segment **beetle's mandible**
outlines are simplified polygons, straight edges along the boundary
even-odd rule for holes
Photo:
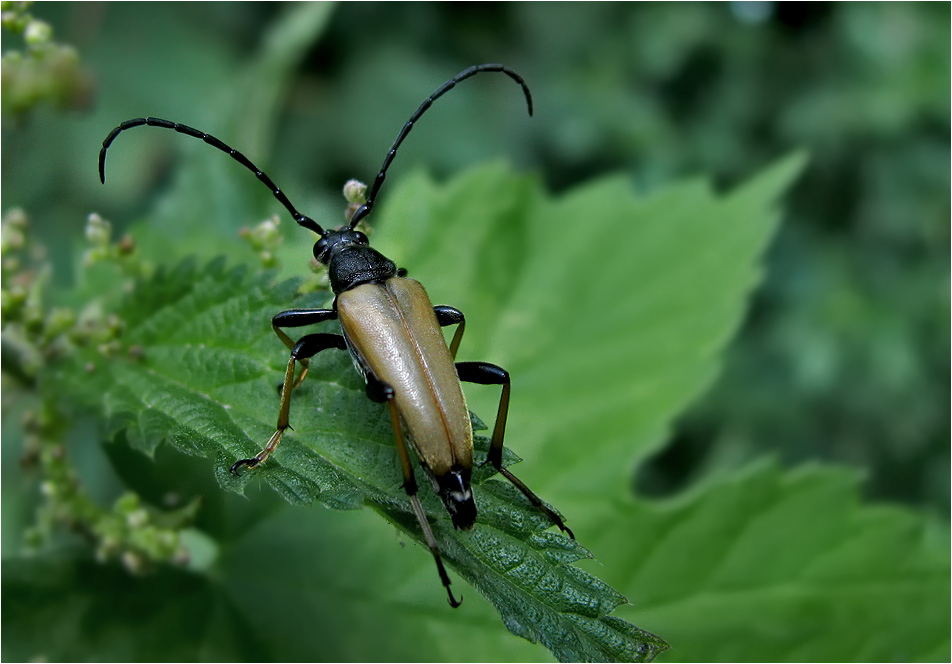
[[[104,140],[99,158],[99,174],[104,184],[106,151],[121,132],[140,126],[162,127],[196,138],[224,152],[254,173],[299,224],[319,235],[313,251],[316,259],[326,265],[335,298],[332,309],[290,309],[272,317],[273,331],[290,350],[275,433],[256,456],[238,461],[230,468],[236,475],[242,467],[252,468],[268,460],[288,428],[291,394],[306,376],[308,360],[325,349],[348,350],[365,377],[367,397],[388,407],[406,491],[452,606],[460,606],[450,588],[450,580],[441,559],[439,547],[418,499],[416,482],[407,441],[412,445],[437,494],[442,500],[456,528],[472,529],[478,512],[471,485],[473,461],[473,431],[460,381],[501,386],[501,397],[486,461],[520,490],[529,501],[570,537],[575,537],[559,517],[502,464],[502,452],[510,395],[510,376],[503,368],[485,362],[454,362],[465,326],[464,314],[451,306],[433,306],[421,284],[411,279],[389,259],[369,246],[367,236],[355,229],[358,222],[369,215],[398,148],[430,105],[460,82],[482,72],[503,73],[521,86],[531,116],[533,104],[528,86],[520,75],[499,63],[469,67],[446,82],[424,100],[400,130],[370,188],[364,203],[354,211],[349,224],[327,230],[310,218],[298,212],[281,189],[250,160],[215,137],[188,126],[153,117],[128,120],[112,130]],[[338,319],[342,333],[311,333],[294,340],[286,330]],[[448,347],[440,327],[454,325],[458,326]],[[303,366],[295,379],[297,363]]]

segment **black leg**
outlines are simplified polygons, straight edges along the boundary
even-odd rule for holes
[[[237,475],[239,470],[243,466],[253,468],[266,460],[278,445],[284,432],[289,428],[289,411],[291,394],[295,386],[300,383],[300,378],[296,384],[293,380],[296,362],[305,362],[316,354],[329,348],[344,350],[348,349],[343,336],[336,334],[318,333],[305,336],[293,345],[283,385],[280,407],[276,430],[264,448],[253,458],[239,460],[232,465],[230,471]],[[280,332],[279,336],[287,336]]]
[[[458,375],[461,381],[487,385],[502,385],[502,391],[493,432],[489,453],[485,463],[489,463],[524,494],[531,504],[544,512],[555,525],[574,539],[574,534],[564,523],[560,516],[545,505],[537,495],[507,469],[502,466],[502,450],[510,397],[510,378],[508,372],[500,367],[485,362],[458,362],[456,366]]]
[[[455,359],[465,327],[465,318],[462,312],[452,307],[443,305],[434,306],[434,312],[441,327],[457,324],[458,325],[449,348],[450,349],[451,357]]]
[[[374,401],[386,401],[390,412],[396,446],[400,460],[402,473],[404,478],[404,488],[411,501],[414,513],[423,532],[425,540],[437,566],[438,573],[448,595],[449,604],[454,608],[458,607],[463,599],[456,600],[450,588],[451,583],[442,561],[438,544],[433,534],[417,496],[418,486],[416,482],[399,414],[396,407],[393,388],[372,375],[367,375],[368,384],[367,393]]]
[[[272,317],[272,326],[275,333],[289,349],[294,349],[295,341],[283,331],[283,328],[308,326],[329,320],[336,320],[338,316],[336,310],[320,309],[291,309],[279,313]],[[307,375],[309,367],[309,361],[306,357],[300,360],[302,368],[300,375],[293,381],[291,389],[295,389],[303,382]],[[284,383],[278,387],[282,394]]]

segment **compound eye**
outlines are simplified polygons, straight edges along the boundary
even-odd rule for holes
[[[328,248],[327,239],[323,237],[316,242],[313,248],[313,254],[316,260],[322,263],[326,263],[326,255]]]
[[[353,239],[355,243],[360,244],[369,244],[369,240],[365,234],[359,231],[353,231]]]

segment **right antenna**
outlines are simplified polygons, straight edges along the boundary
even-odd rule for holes
[[[529,116],[534,112],[530,90],[522,77],[514,71],[500,64],[482,64],[470,67],[464,70],[445,83],[420,104],[399,132],[384,161],[370,189],[365,203],[355,211],[350,222],[350,229],[354,228],[360,220],[369,215],[397,150],[410,132],[415,124],[436,100],[453,88],[460,82],[479,73],[486,72],[502,73],[508,76],[521,86],[526,99]]]

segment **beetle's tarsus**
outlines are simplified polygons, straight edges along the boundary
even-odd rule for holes
[[[461,595],[459,600],[456,600],[451,591],[449,587],[447,587],[448,598],[448,602],[453,609],[457,608],[461,605],[463,600],[463,596]]]
[[[237,477],[241,477],[241,473],[239,471],[242,466],[246,466],[249,468],[253,468],[257,466],[259,462],[254,457],[249,459],[242,459],[235,462],[230,468],[230,473]]]
[[[575,540],[576,539],[571,529],[566,526],[561,518],[551,510],[545,507],[544,510],[549,517],[557,527],[559,527],[561,531],[568,535],[571,539]]]

